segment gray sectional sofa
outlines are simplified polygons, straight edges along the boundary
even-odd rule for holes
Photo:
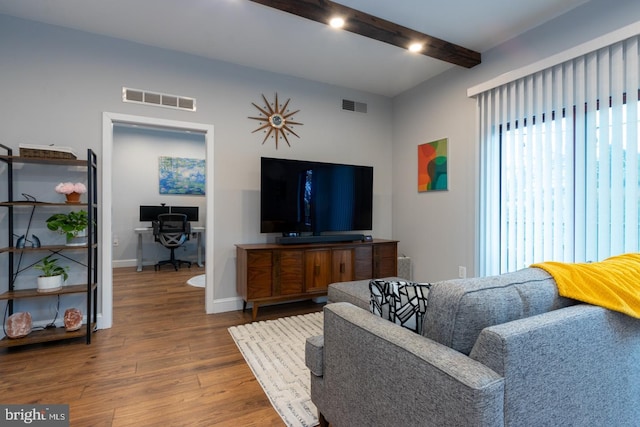
[[[311,398],[321,414],[321,424],[328,422],[334,427],[389,426],[640,426],[640,320],[599,307],[560,297],[553,279],[542,269],[528,268],[516,272],[492,277],[444,281],[433,284],[429,294],[422,336],[370,313],[368,281],[338,283],[330,285],[324,319],[324,335],[306,340],[306,362],[311,372]]]

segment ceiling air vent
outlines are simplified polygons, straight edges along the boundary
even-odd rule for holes
[[[175,95],[165,94],[123,87],[122,92],[122,98],[123,102],[139,103],[191,111],[196,111],[196,100],[193,98],[179,96]]]
[[[343,99],[342,102],[342,109],[344,110],[358,112],[363,113],[367,113],[367,104],[362,102],[358,102],[350,100]]]

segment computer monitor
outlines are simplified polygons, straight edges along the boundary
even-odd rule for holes
[[[140,208],[139,220],[142,222],[146,222],[155,221],[158,219],[158,215],[161,214],[170,213],[170,206],[161,206],[141,205]]]
[[[199,219],[199,206],[171,206],[170,209],[171,213],[176,213],[183,214],[187,215],[187,221],[192,222],[197,222]]]

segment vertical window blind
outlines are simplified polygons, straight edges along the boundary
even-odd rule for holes
[[[639,124],[638,94],[640,86],[639,36],[628,39],[478,94],[477,98],[480,139],[479,274],[484,275],[498,274],[523,268],[535,262],[548,261],[581,262],[598,261],[610,256],[626,252],[638,252],[640,239]]]

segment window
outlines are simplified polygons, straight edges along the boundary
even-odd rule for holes
[[[609,256],[627,252],[638,252],[640,239],[639,122],[638,93],[640,86],[638,39],[630,39],[526,77],[478,95],[481,131],[480,234],[480,275],[498,274],[526,267],[532,263],[549,260],[571,262],[599,261]]]

